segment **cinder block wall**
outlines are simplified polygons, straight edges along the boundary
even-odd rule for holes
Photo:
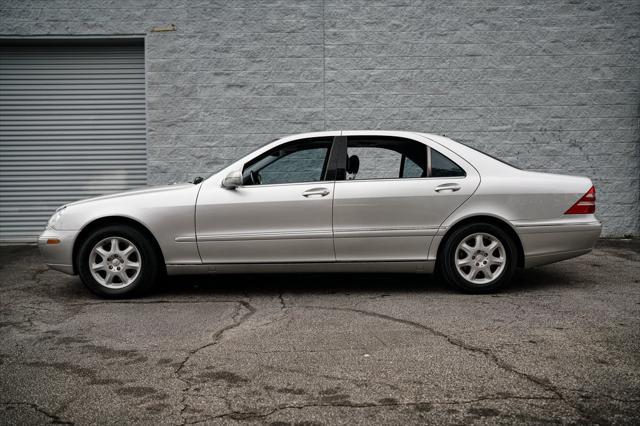
[[[146,36],[149,183],[166,183],[207,174],[258,145],[285,134],[326,129],[369,128],[430,131],[445,134],[530,169],[592,176],[598,188],[598,213],[604,221],[606,235],[640,234],[640,154],[639,131],[640,75],[640,3],[636,0],[599,1],[491,0],[426,1],[414,0],[221,0],[207,1],[153,0],[0,0],[0,36],[115,35],[137,34]],[[176,24],[176,32],[150,32],[153,26]]]

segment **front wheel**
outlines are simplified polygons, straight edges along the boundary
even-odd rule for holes
[[[145,236],[136,229],[125,225],[112,225],[93,231],[82,244],[78,253],[77,263],[79,275],[83,283],[94,293],[103,297],[112,298],[137,296],[149,290],[158,277],[159,266],[157,256],[152,245]]]
[[[441,271],[448,283],[463,291],[473,293],[485,293],[495,291],[509,283],[515,271],[517,263],[517,252],[514,241],[506,232],[494,225],[486,223],[465,225],[455,230],[445,241],[441,254],[442,258],[438,259]]]

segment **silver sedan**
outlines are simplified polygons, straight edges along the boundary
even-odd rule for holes
[[[508,283],[517,267],[528,268],[578,256],[590,252],[602,229],[595,215],[595,190],[590,178],[524,171],[448,138],[432,134],[392,131],[331,131],[291,136],[269,143],[204,180],[113,194],[67,204],[56,211],[39,239],[39,247],[49,268],[78,275],[88,288],[103,297],[128,297],[146,292],[163,274],[277,272],[440,272],[449,283],[461,290],[476,293],[494,291]]]

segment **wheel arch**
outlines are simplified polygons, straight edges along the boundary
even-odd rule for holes
[[[85,225],[77,236],[74,242],[72,254],[73,270],[74,274],[78,273],[77,258],[82,242],[91,232],[109,225],[127,225],[141,232],[149,241],[158,255],[159,263],[164,269],[165,265],[164,256],[161,248],[155,237],[147,227],[138,221],[128,217],[122,216],[108,216],[95,219]]]
[[[449,226],[438,247],[437,253],[436,262],[441,258],[441,254],[446,240],[458,228],[465,225],[475,223],[488,223],[496,226],[503,230],[511,237],[515,244],[518,258],[517,265],[519,267],[524,267],[525,262],[524,255],[524,250],[522,242],[518,234],[511,224],[507,221],[499,217],[488,215],[474,215],[463,218]]]

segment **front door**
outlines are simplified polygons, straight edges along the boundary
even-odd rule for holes
[[[356,134],[347,137],[346,168],[346,179],[335,182],[334,209],[334,240],[337,261],[426,261],[430,243],[443,221],[473,193],[479,184],[477,172],[470,167],[464,168],[440,152],[418,141],[402,138],[382,136],[360,136]]]
[[[196,211],[196,230],[199,252],[204,263],[264,263],[287,262],[323,262],[335,260],[332,236],[332,205],[335,182],[328,169],[333,138],[318,138],[285,143],[247,162],[243,168],[243,185],[231,190],[219,187],[203,187],[199,194]]]

